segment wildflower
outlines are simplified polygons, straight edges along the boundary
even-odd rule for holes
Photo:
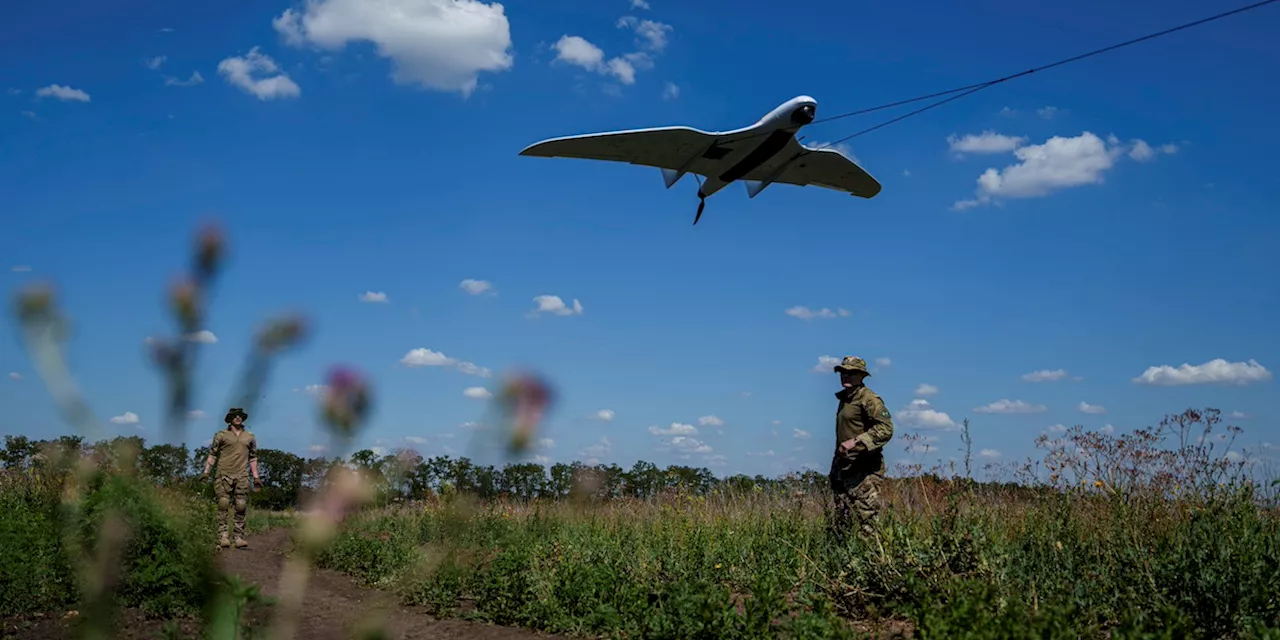
[[[1095,488],[1102,488],[1104,483],[1100,480],[1096,480],[1094,483]]]
[[[350,437],[363,423],[371,404],[368,389],[362,378],[350,369],[335,366],[328,375],[325,396],[323,402],[323,418],[330,428],[345,437]]]

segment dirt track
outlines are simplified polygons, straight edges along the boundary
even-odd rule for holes
[[[490,640],[526,640],[555,637],[526,630],[492,626],[457,620],[435,620],[419,608],[400,606],[394,595],[359,585],[347,576],[331,571],[313,572],[305,598],[305,608],[296,638],[310,640],[346,640],[352,638],[355,626],[372,615],[380,613],[386,622],[384,628],[391,639],[446,640],[466,638]],[[275,597],[289,542],[289,530],[279,528],[263,534],[249,537],[250,547],[246,549],[224,549],[219,552],[222,565],[227,572],[238,576],[242,582],[259,585],[264,595]],[[39,640],[71,637],[70,619],[60,614],[3,619],[3,637]],[[145,620],[137,611],[121,611],[118,638],[160,638],[165,621]],[[184,637],[196,637],[197,625],[191,619],[180,622]],[[247,616],[258,628],[265,620],[267,611],[255,611],[251,608]]]

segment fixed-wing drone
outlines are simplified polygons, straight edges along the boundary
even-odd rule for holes
[[[660,168],[668,190],[687,173],[702,177],[697,194],[700,200],[694,222],[698,222],[705,206],[705,199],[735,181],[744,181],[749,199],[753,198],[771,184],[811,185],[846,192],[858,197],[872,198],[881,191],[881,184],[857,164],[834,148],[808,148],[795,137],[798,131],[815,120],[817,103],[812,97],[799,96],[782,104],[751,126],[724,132],[708,132],[684,126],[678,126],[607,132],[554,138],[533,144],[520,152],[521,156],[562,157],[623,162]]]

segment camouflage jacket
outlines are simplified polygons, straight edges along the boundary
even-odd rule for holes
[[[217,477],[247,477],[249,462],[257,459],[257,447],[256,436],[246,429],[242,429],[239,433],[229,427],[216,433],[210,445],[210,455],[217,457]]]
[[[864,385],[851,389],[843,389],[835,394],[839,401],[836,419],[837,446],[846,440],[855,439],[862,441],[868,452],[879,451],[891,440],[894,430],[891,414],[880,397]]]

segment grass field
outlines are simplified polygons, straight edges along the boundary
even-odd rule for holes
[[[1142,431],[1114,439],[1077,431],[1046,456],[1043,482],[996,484],[927,475],[893,478],[886,488],[886,509],[877,535],[838,542],[827,532],[827,493],[769,485],[720,484],[699,492],[670,490],[654,497],[598,499],[578,492],[573,499],[478,500],[466,492],[447,491],[390,505],[360,507],[325,536],[303,535],[299,556],[399,594],[405,603],[426,605],[438,616],[456,616],[570,635],[630,638],[840,638],[898,634],[924,638],[1167,638],[1280,637],[1280,510],[1263,485],[1197,444],[1160,451]],[[75,476],[33,469],[5,473],[0,492],[0,603],[0,615],[79,608],[88,616],[119,606],[139,607],[157,616],[199,615],[218,594],[213,568],[213,503],[181,483],[164,489],[139,474],[95,472],[77,503],[68,502],[66,488]],[[123,570],[113,573],[96,552],[115,518],[127,524],[130,535],[115,548]],[[302,524],[296,516],[257,511],[250,518],[251,530]],[[372,467],[345,476],[371,494],[388,479]],[[99,574],[115,576],[110,598],[94,597]]]

